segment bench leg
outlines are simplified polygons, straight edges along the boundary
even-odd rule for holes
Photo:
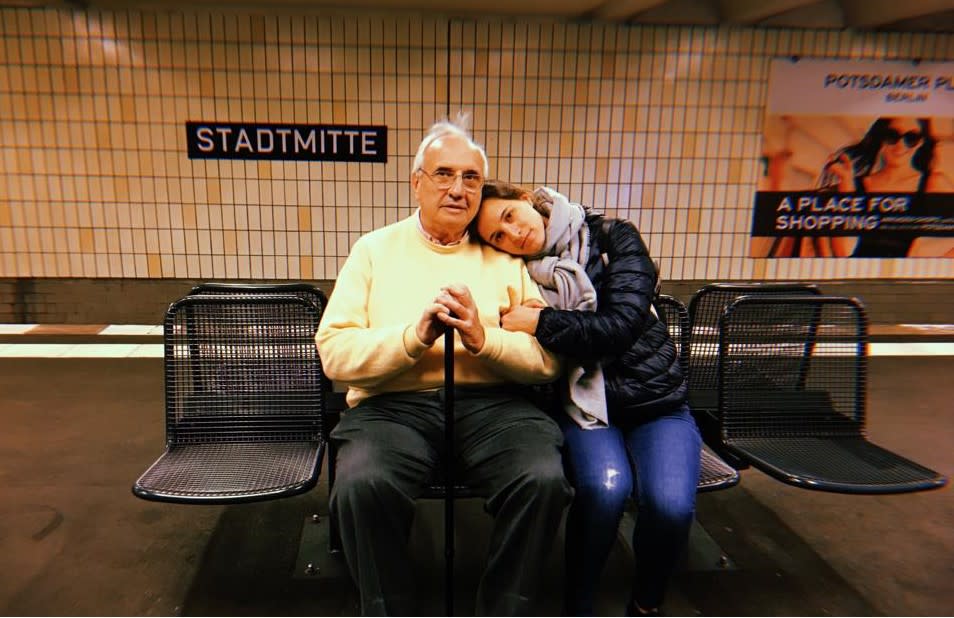
[[[318,578],[341,578],[350,581],[350,575],[340,550],[340,538],[337,542],[339,548],[337,552],[328,551],[334,542],[333,534],[337,535],[337,527],[333,527],[332,518],[328,515],[320,515],[316,513],[306,518],[303,522],[302,529],[295,566],[294,577],[307,579]]]

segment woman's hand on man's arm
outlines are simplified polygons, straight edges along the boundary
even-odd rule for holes
[[[539,319],[540,314],[545,305],[538,300],[530,299],[521,304],[513,305],[504,312],[501,313],[501,327],[506,330],[514,332],[524,332],[531,335],[535,335]]]

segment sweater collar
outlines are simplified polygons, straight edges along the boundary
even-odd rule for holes
[[[459,240],[449,243],[443,243],[428,233],[423,226],[421,218],[421,211],[419,207],[417,211],[417,226],[418,230],[427,241],[435,245],[445,247],[452,247],[461,244],[469,239],[469,233],[466,229],[463,235]]]

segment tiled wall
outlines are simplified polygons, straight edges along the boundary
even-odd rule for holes
[[[217,12],[54,11],[6,8],[0,16],[0,277],[240,279],[332,279],[359,234],[410,214],[414,208],[407,181],[416,144],[432,121],[461,109],[471,111],[476,138],[487,146],[493,175],[530,185],[545,183],[610,214],[632,219],[641,229],[668,280],[780,279],[947,278],[954,275],[954,260],[754,259],[747,257],[752,204],[757,178],[770,58],[791,55],[844,58],[954,60],[952,35],[565,24],[533,21],[467,21],[388,16],[334,16]],[[186,155],[185,122],[189,120],[228,122],[388,125],[388,163],[357,163],[190,160]]]

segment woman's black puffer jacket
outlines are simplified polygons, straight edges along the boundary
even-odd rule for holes
[[[686,400],[687,388],[675,347],[665,326],[650,310],[656,279],[655,268],[638,230],[629,221],[610,219],[604,232],[604,216],[591,214],[585,219],[590,231],[589,255],[585,269],[597,293],[597,309],[594,313],[546,308],[540,313],[536,336],[543,346],[566,357],[582,361],[599,360],[603,368],[610,419],[614,424],[625,425],[645,421],[678,408]]]

